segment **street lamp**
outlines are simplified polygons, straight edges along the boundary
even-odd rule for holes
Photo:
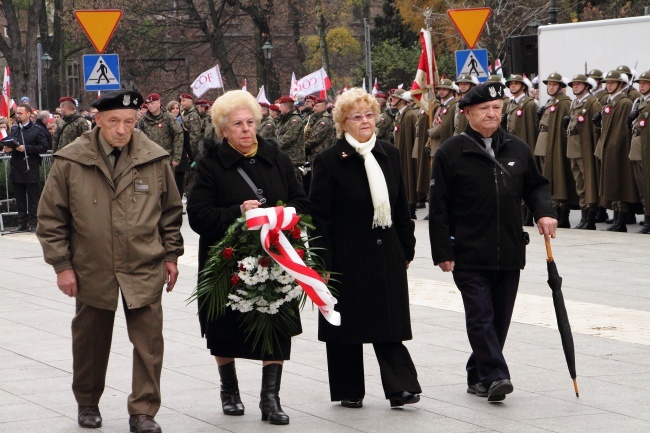
[[[270,70],[270,62],[272,55],[272,51],[274,47],[271,44],[268,39],[261,48],[263,52],[263,54],[265,61],[265,73],[266,77],[265,82],[267,95],[270,95],[269,72]]]
[[[44,86],[45,102],[46,108],[47,106],[49,101],[48,96],[48,75],[47,73],[51,65],[53,59],[49,55],[46,51],[40,58],[43,70],[44,70],[45,74]]]

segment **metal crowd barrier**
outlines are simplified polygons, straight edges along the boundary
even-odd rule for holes
[[[10,204],[10,200],[14,198],[13,190],[9,176],[11,168],[10,163],[11,155],[2,155],[0,158],[0,232],[5,232],[4,221],[4,217],[18,214],[14,211],[11,211]],[[52,153],[48,152],[40,155],[42,159],[40,166],[40,188],[43,188],[45,180],[49,174],[52,163]]]

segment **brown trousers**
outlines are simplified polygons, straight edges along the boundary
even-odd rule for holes
[[[105,380],[111,345],[115,315],[114,311],[99,309],[76,300],[76,314],[72,321],[73,373],[73,390],[77,403],[84,406],[98,405],[105,387]],[[161,405],[160,382],[164,345],[162,330],[163,318],[161,300],[139,309],[124,308],[128,334],[133,347],[132,392],[128,398],[127,407],[130,415],[143,414],[155,416]]]

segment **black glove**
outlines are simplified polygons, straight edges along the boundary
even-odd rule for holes
[[[600,128],[602,125],[602,113],[600,112],[598,112],[592,117],[592,121],[596,127]]]
[[[424,150],[424,151],[429,157],[431,154],[431,148],[429,147],[425,147]]]
[[[634,122],[639,115],[640,114],[638,110],[633,110],[628,117],[627,124],[628,128],[631,130]]]
[[[567,128],[569,124],[570,120],[570,116],[564,116],[562,120],[563,126],[565,128]]]
[[[537,111],[538,121],[542,119],[541,118],[543,115],[545,108],[544,106],[540,106]]]

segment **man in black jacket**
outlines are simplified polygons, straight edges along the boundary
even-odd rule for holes
[[[465,311],[468,337],[473,351],[466,366],[468,377],[468,393],[488,397],[488,401],[500,401],[513,390],[508,368],[502,352],[513,310],[518,287],[520,270],[525,266],[525,249],[527,234],[523,232],[520,211],[521,199],[533,211],[540,234],[554,236],[557,225],[557,215],[552,205],[548,180],[539,173],[529,146],[517,137],[499,129],[502,110],[503,86],[499,83],[487,83],[475,87],[465,95],[459,104],[470,124],[465,132],[444,142],[435,156],[430,192],[429,228],[433,262],[445,272],[453,271],[454,280],[462,295]]]
[[[21,104],[16,108],[15,115],[16,122],[11,131],[10,135],[19,145],[14,149],[4,146],[4,152],[11,152],[11,158],[10,163],[11,167],[10,176],[16,201],[18,226],[15,232],[30,231],[35,231],[37,220],[37,209],[40,196],[40,181],[39,170],[41,159],[40,154],[45,153],[49,149],[45,131],[37,127],[30,121],[31,107],[26,104]]]

